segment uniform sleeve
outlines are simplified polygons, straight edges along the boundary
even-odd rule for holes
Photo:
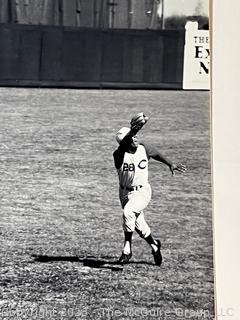
[[[172,164],[172,162],[168,159],[153,146],[149,145],[145,143],[141,143],[145,148],[148,159],[152,158],[157,161],[161,162],[169,166],[173,165]]]
[[[148,159],[156,157],[159,152],[158,151],[155,147],[149,144],[143,143],[145,142],[141,142],[141,146],[142,144],[145,148]]]
[[[119,147],[118,149],[114,151],[113,155],[115,167],[117,169],[119,169],[122,165],[124,157],[124,153],[125,153],[124,149]]]

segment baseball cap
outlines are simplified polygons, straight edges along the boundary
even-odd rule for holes
[[[130,128],[126,127],[122,127],[117,133],[116,136],[116,140],[120,145],[120,143],[126,135],[130,132]]]

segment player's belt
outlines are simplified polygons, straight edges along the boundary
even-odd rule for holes
[[[143,186],[141,185],[128,187],[121,185],[120,184],[121,189],[126,189],[128,191],[136,191],[140,190]]]

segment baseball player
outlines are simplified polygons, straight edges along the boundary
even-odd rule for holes
[[[150,245],[154,259],[156,265],[160,266],[162,262],[161,248],[161,244],[160,240],[156,240],[152,237],[150,228],[145,219],[143,211],[147,206],[151,199],[151,188],[148,181],[148,164],[150,157],[167,165],[174,176],[175,171],[184,172],[186,171],[186,166],[182,164],[175,164],[162,155],[157,149],[144,143],[139,143],[137,136],[138,131],[147,123],[148,119],[142,112],[133,117],[130,123],[130,128],[124,127],[119,130],[116,135],[116,139],[120,146],[113,153],[115,167],[117,171],[119,179],[119,196],[123,211],[123,228],[125,237],[123,250],[119,262],[123,264],[128,263],[132,256],[132,237],[134,230]]]

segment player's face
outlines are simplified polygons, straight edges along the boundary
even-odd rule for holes
[[[138,136],[136,135],[132,137],[132,141],[131,146],[135,148],[137,148],[139,144],[138,140]]]

